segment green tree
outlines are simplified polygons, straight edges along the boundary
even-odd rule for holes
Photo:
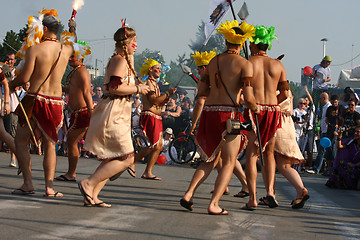
[[[21,42],[17,33],[16,33],[12,30],[11,30],[7,32],[5,37],[3,40],[3,44],[0,45],[0,61],[5,61],[6,59],[6,54],[9,52],[15,53],[19,50],[21,46]]]

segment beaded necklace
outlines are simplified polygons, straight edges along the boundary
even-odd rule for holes
[[[72,76],[80,67],[84,66],[83,62],[82,64],[79,65],[74,68],[68,75],[66,79],[67,83],[69,83]]]
[[[43,37],[41,41],[41,42],[48,41],[59,42],[57,38],[58,37]]]
[[[155,95],[157,96],[160,96],[160,92],[157,82],[156,84],[156,79],[155,79],[151,77],[149,77],[148,80],[150,80],[150,84],[154,87],[155,91]]]
[[[268,56],[266,52],[257,52],[259,53],[252,54],[252,56]]]
[[[224,52],[225,53],[230,54],[234,54],[239,55],[239,52],[235,50],[233,50],[229,49]]]

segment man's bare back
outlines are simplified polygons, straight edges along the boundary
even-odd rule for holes
[[[84,66],[83,66],[75,70],[75,71],[72,75],[69,82],[69,107],[73,110],[77,110],[87,106],[90,110],[93,106],[92,105],[92,98],[90,93],[90,89],[91,85],[90,76],[87,70]]]
[[[276,92],[279,82],[287,81],[285,69],[280,61],[273,59],[267,56],[262,56],[258,55],[250,58],[250,62],[253,64],[254,70],[252,85],[254,93],[257,103],[262,104],[268,104],[275,105],[279,103],[276,96]]]
[[[30,76],[23,76],[25,81],[31,77],[31,83],[30,87],[29,92],[36,92],[40,85],[46,78],[49,73],[51,68],[55,62],[58,57],[61,48],[61,44],[57,42],[51,41],[45,41],[37,45],[31,47],[28,51],[26,57],[25,65],[23,71],[26,74],[30,73]],[[72,55],[73,50],[71,46],[63,45],[62,51],[58,62],[56,66],[49,77],[49,78],[41,88],[39,94],[48,96],[61,97],[62,94],[61,81],[67,65],[69,57]],[[33,69],[33,71],[25,71],[28,69],[26,68]]]
[[[219,57],[214,57],[209,64],[206,69],[205,74],[210,80],[210,89],[205,89],[199,86],[199,96],[207,96],[206,104],[209,105],[233,105],[232,101],[228,95],[221,81],[221,78],[233,100],[238,104],[240,97],[240,90],[242,86],[244,78],[251,78],[253,72],[253,68],[251,63],[239,55],[233,54],[224,53],[219,55]],[[216,78],[216,74],[219,72],[218,68],[217,61],[219,61],[219,69],[221,69],[221,77]],[[208,90],[208,96],[206,93]]]

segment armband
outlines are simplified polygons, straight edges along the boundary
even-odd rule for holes
[[[210,85],[210,83],[209,76],[207,75],[203,75],[205,76],[202,76],[200,80],[201,82],[205,82],[206,84]]]
[[[277,90],[282,91],[290,90],[290,87],[288,81],[282,81],[284,82],[279,82],[277,88]]]
[[[0,81],[3,81],[5,78],[5,76],[3,72],[1,72],[0,75]]]
[[[117,89],[120,84],[121,86],[122,82],[122,78],[118,76],[110,76],[109,83],[108,82],[108,87],[112,88],[113,89]]]
[[[137,94],[135,95],[139,94],[139,86],[137,85],[135,85],[137,90],[135,94]]]
[[[242,87],[251,87],[251,82],[249,78],[247,78],[243,80],[242,83]]]

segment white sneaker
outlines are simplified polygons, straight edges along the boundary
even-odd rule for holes
[[[12,167],[16,168],[17,166],[17,160],[15,159],[11,159],[9,166]]]
[[[308,173],[311,174],[316,174],[316,172],[315,171],[311,169],[304,170]]]

